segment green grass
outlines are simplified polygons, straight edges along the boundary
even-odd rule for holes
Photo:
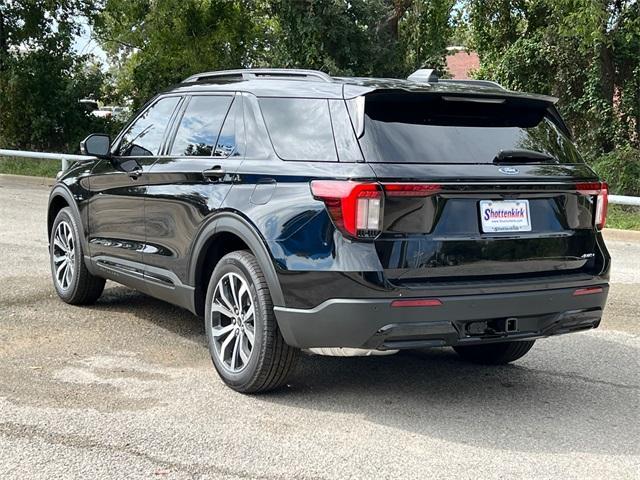
[[[640,207],[617,205],[609,205],[606,226],[609,228],[613,228],[640,231]]]
[[[0,173],[5,174],[25,175],[29,176],[48,177],[55,178],[57,172],[61,169],[61,165],[60,161],[29,159],[6,157],[0,157]]]

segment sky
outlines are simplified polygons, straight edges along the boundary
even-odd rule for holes
[[[92,38],[92,31],[90,26],[89,26],[86,18],[81,18],[82,33],[74,40],[74,50],[80,54],[93,54],[98,58],[103,65],[103,69],[107,67],[107,58],[106,54],[99,45],[96,40]]]

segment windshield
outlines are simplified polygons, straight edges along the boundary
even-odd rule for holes
[[[549,114],[547,104],[510,98],[488,98],[468,97],[421,94],[385,94],[368,95],[365,102],[364,131],[360,143],[366,160],[372,162],[397,163],[491,163],[504,151],[519,151],[538,152],[545,155],[523,159],[528,163],[584,163],[572,142],[554,122]]]

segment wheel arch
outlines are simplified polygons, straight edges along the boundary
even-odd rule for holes
[[[232,212],[225,212],[215,216],[200,232],[194,244],[189,265],[188,284],[194,286],[194,312],[201,316],[204,312],[204,303],[210,274],[219,260],[227,253],[237,250],[248,250],[255,256],[267,282],[274,306],[284,306],[284,296],[276,272],[275,264],[263,239],[254,226],[247,220],[239,215]]]
[[[47,216],[47,234],[49,242],[51,238],[51,230],[54,221],[60,210],[67,207],[71,208],[76,220],[79,225],[81,233],[81,240],[84,252],[87,252],[87,246],[86,227],[83,221],[78,207],[71,192],[64,186],[58,183],[52,190],[49,197]]]

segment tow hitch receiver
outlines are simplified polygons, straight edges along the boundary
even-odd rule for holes
[[[471,336],[498,335],[506,333],[513,333],[518,331],[518,319],[513,317],[503,319],[497,319],[485,321],[479,321],[471,322],[466,324],[466,331],[467,335]]]

